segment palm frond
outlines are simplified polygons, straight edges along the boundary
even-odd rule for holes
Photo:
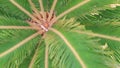
[[[120,24],[120,19],[119,21],[120,14],[119,16],[120,7],[117,7],[115,8],[104,10],[99,11],[99,14],[95,15],[86,15],[86,17],[90,19],[89,20],[87,19],[85,21],[85,18],[80,19],[81,22],[85,25],[86,25],[86,28],[89,29],[90,29],[94,32],[99,34],[108,35],[112,37],[113,36],[119,38],[120,38],[119,34],[120,36],[120,26],[119,28]],[[120,48],[119,44],[120,45],[119,41],[110,40],[106,39],[102,39],[100,42],[103,44],[107,42],[109,50],[113,52],[112,54],[104,54],[110,57],[108,58],[110,58],[114,61],[114,65],[116,65],[116,67],[119,66],[120,59],[119,55],[120,57],[120,55],[119,51],[120,53],[119,46]]]
[[[1,62],[0,67],[1,67],[3,68],[5,64],[7,64],[6,67],[18,67],[19,63],[20,65],[24,59],[32,53],[32,51],[37,44],[36,44],[38,40],[39,37],[32,40],[26,44],[23,43],[25,42],[21,42],[21,41],[28,37],[29,36],[35,33],[37,31],[33,30],[29,29],[31,30],[25,30],[13,29],[15,30],[7,29],[0,29],[0,64]],[[23,26],[28,26],[28,24],[26,22],[19,20],[15,18],[5,17],[1,16],[0,19],[0,25],[4,26],[4,27],[9,25],[11,27],[13,25],[17,27],[18,28],[17,26],[19,25],[20,27]],[[18,43],[19,43],[20,41],[21,43],[17,45],[19,46],[14,46]],[[10,61],[9,58],[12,58]],[[29,46],[29,47],[26,46],[30,45]],[[4,60],[7,59],[6,61]],[[2,28],[1,26],[0,28]],[[26,41],[27,43],[27,40]],[[24,46],[21,46],[22,45]],[[22,47],[19,47],[20,46]]]
[[[3,10],[9,15],[13,15],[17,17],[18,18],[23,19],[27,19],[28,17],[26,14],[21,11],[15,6],[9,1],[11,0],[0,0],[0,5]],[[21,0],[23,1],[19,0],[15,0],[21,5],[23,6],[21,7],[24,7],[27,11],[32,12],[31,8],[28,6],[30,6],[28,1],[26,0]]]
[[[45,68],[94,68],[119,68],[120,64],[120,49],[119,45],[120,39],[119,33],[120,34],[119,26],[120,26],[119,20],[120,14],[119,16],[120,7],[116,7],[120,5],[120,1],[116,0],[100,0],[102,1],[94,0],[41,0],[0,0],[0,68],[36,68],[40,67]],[[67,17],[62,19],[61,18],[65,16]],[[40,35],[42,36],[37,36]],[[22,65],[25,64],[24,66]]]
[[[5,42],[3,41],[5,40],[2,40],[0,41],[5,43],[0,44],[0,64],[1,62],[0,67],[2,68],[6,67],[5,68],[7,67],[12,68],[16,67],[15,68],[19,66],[17,65],[19,65],[23,62],[25,58],[31,54],[34,48],[37,44],[37,42],[39,39],[39,37],[34,39],[30,41],[26,44],[24,44],[24,45],[22,43],[18,44],[18,45],[22,44],[23,46],[22,46],[18,48],[17,46],[12,46],[15,44],[21,41],[22,37],[21,39],[20,36],[16,38],[20,38],[19,39],[17,39],[13,37]],[[28,46],[29,44],[29,48]],[[17,40],[14,40],[15,39]]]
[[[53,30],[48,33],[47,34],[45,42],[49,45],[49,49],[50,59],[52,59],[52,64],[53,68],[55,67],[68,68],[76,67],[77,68],[83,67],[84,68],[89,67],[93,68],[91,67],[97,67],[102,65],[103,68],[106,68],[107,67],[105,63],[104,65],[105,62],[103,62],[103,58],[107,58],[107,57],[94,53],[94,57],[93,58],[93,53],[89,47],[91,47],[95,46],[99,48],[101,51],[101,47],[98,43],[91,39],[90,41],[90,36],[85,35],[74,32],[72,32],[72,30],[81,29],[81,30],[85,30],[84,26],[78,24],[75,20],[75,19],[72,18],[68,20],[64,19],[57,22],[60,22],[53,27],[57,29],[58,30]],[[99,64],[97,64],[93,66],[91,66],[91,63],[95,63],[94,62]],[[102,59],[100,60],[91,60],[93,59],[97,58],[95,59]],[[93,51],[96,50],[95,48]],[[90,63],[88,61],[89,59]],[[76,27],[78,26],[79,28]],[[62,26],[63,25],[65,26]],[[88,55],[85,55],[86,54]]]
[[[108,5],[115,3],[118,3],[117,0],[109,0],[111,1],[107,0],[100,0],[102,1],[94,0],[90,0],[90,2],[89,2],[86,4],[85,4],[81,7],[69,14],[66,16],[70,17],[77,16],[75,17],[80,16],[91,13],[92,12],[96,12],[101,9],[101,10],[104,9],[108,8],[107,4]],[[56,11],[57,15],[61,14],[61,13],[70,8],[79,3],[83,1],[86,1],[84,0],[74,0],[74,2],[71,0],[59,0],[57,6],[56,7]],[[61,6],[62,6],[62,7],[61,8]],[[79,13],[79,14],[78,15],[78,13]]]

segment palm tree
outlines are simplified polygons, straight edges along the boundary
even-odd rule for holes
[[[120,66],[120,26],[120,17],[119,13],[120,9],[120,1],[118,0],[32,0],[0,0],[0,68],[119,68]]]

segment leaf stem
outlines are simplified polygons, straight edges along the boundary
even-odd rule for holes
[[[38,18],[41,19],[41,17],[38,10],[36,8],[32,1],[33,0],[28,0],[29,4],[30,3],[32,10],[36,13]]]
[[[55,7],[57,2],[57,0],[54,0],[53,4],[51,8],[50,13],[48,19],[49,22],[51,18]]]
[[[10,0],[10,2],[16,6],[18,8],[25,13],[34,20],[39,23],[42,23],[38,20],[25,9],[16,2],[14,0]]]
[[[44,12],[44,9],[42,0],[39,0],[40,7],[43,17],[43,19],[46,19],[46,16]]]
[[[76,9],[85,4],[89,2],[91,0],[83,0],[85,1],[81,2],[78,4],[67,10],[62,13],[55,18],[57,19],[53,19],[50,23],[54,24],[52,23],[54,23],[59,19],[72,11]]]
[[[45,68],[48,68],[48,54],[49,56],[48,51],[48,45],[46,43],[45,54]]]
[[[39,29],[39,28],[27,26],[0,26],[0,29]]]
[[[72,31],[74,32],[81,33],[79,34],[84,34],[92,36],[94,36],[106,39],[112,40],[120,42],[120,38],[110,36],[101,34],[94,33],[90,32],[80,31]]]

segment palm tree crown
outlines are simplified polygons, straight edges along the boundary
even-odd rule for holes
[[[102,1],[94,0],[41,0],[33,0],[35,1],[29,0],[0,0],[0,68],[97,68],[95,67],[102,68],[119,68],[120,66],[120,45],[119,47],[120,42],[119,29],[120,29],[119,25],[119,17],[120,5],[118,0],[100,0]]]

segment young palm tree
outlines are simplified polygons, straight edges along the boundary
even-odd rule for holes
[[[64,0],[0,0],[0,68],[97,68],[119,68],[120,66],[120,26],[120,17],[119,13],[120,9],[120,1],[118,0]]]

